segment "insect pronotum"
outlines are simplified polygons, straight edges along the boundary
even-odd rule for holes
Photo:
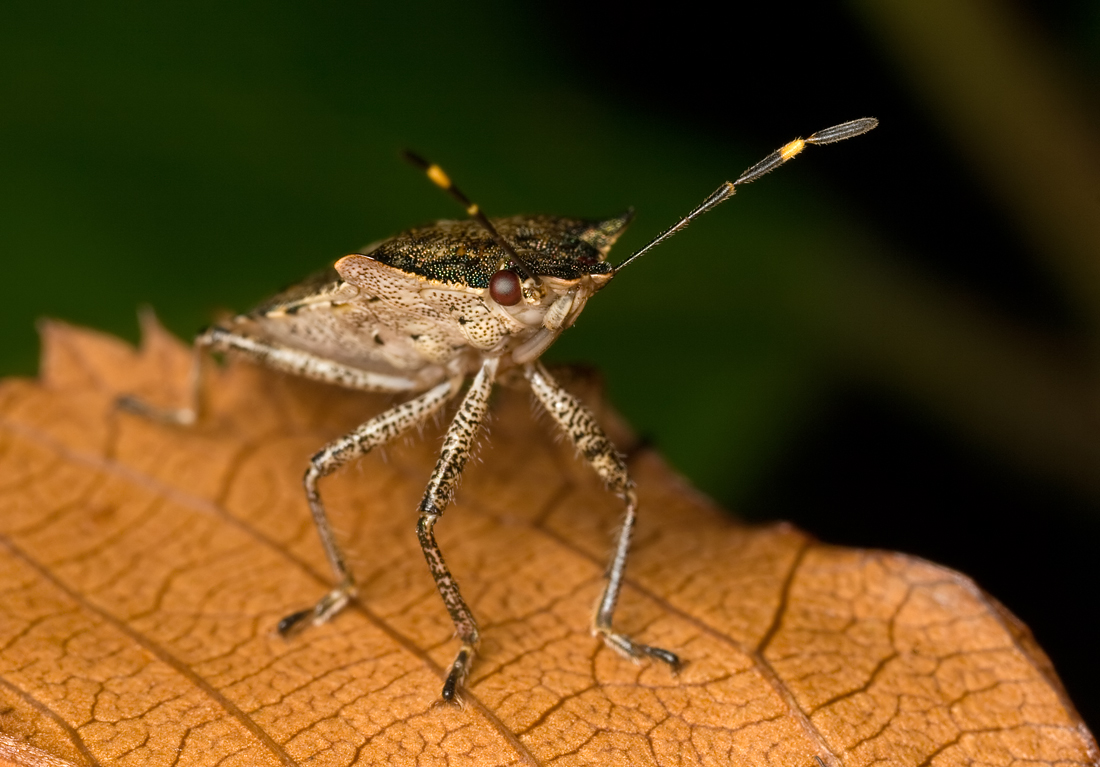
[[[317,482],[341,466],[425,422],[464,390],[418,509],[417,537],[461,643],[442,688],[442,699],[453,702],[467,677],[479,644],[478,626],[435,540],[434,527],[448,505],[485,417],[494,380],[506,369],[518,367],[541,404],[611,491],[623,500],[625,512],[591,629],[612,649],[631,659],[653,658],[677,669],[681,662],[676,653],[636,641],[614,629],[613,614],[621,590],[637,509],[636,495],[624,460],[585,406],[555,382],[538,358],[577,319],[588,299],[630,263],[733,195],[737,187],[755,180],[799,154],[807,145],[831,143],[864,134],[878,124],[870,117],[838,125],[789,143],[745,171],[736,181],[724,183],[689,214],[614,267],[605,260],[610,249],[630,221],[630,213],[598,221],[535,215],[490,219],[454,185],[440,167],[411,154],[408,158],[465,207],[469,220],[443,221],[399,234],[338,260],[333,267],[270,299],[252,311],[205,330],[195,339],[190,406],[173,410],[159,409],[131,396],[120,399],[122,408],[165,422],[189,426],[199,418],[201,366],[208,350],[239,354],[271,368],[354,389],[406,394],[409,398],[326,445],[312,457],[304,477],[305,495],[337,584],[312,607],[288,615],[277,626],[283,636],[330,620],[357,596],[357,588],[327,515]]]

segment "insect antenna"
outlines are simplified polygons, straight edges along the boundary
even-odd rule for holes
[[[862,135],[876,127],[879,122],[874,118],[862,118],[819,131],[804,139],[800,138],[790,142],[747,169],[733,182],[727,181],[686,216],[613,268],[616,273],[629,263],[656,246],[686,228],[691,222],[714,208],[734,195],[737,186],[749,183],[763,176],[799,154],[808,144],[823,145]]]
[[[503,250],[517,270],[525,280],[532,280],[536,286],[541,283],[528,264],[520,257],[516,251],[500,234],[476,203],[472,202],[450,179],[441,167],[406,149],[403,153],[405,159],[422,170],[432,182],[446,192],[464,207],[468,215],[476,221],[489,233],[496,245]]]

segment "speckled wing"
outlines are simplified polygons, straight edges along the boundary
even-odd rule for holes
[[[360,291],[345,283],[335,269],[330,268],[273,297],[247,314],[236,317],[230,325],[237,331],[359,368],[391,375],[410,375],[426,384],[446,377],[441,369],[433,370],[409,343],[386,344],[385,338],[397,339],[385,326],[383,318],[374,310],[371,302],[357,300]]]
[[[342,278],[360,290],[356,301],[367,304],[391,333],[382,335],[385,342],[410,343],[424,359],[434,362],[444,362],[471,348],[480,351],[492,349],[510,332],[503,320],[488,308],[482,298],[480,289],[433,280],[386,265],[367,255],[354,254],[341,259],[335,267]]]

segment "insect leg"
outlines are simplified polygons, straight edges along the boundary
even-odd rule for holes
[[[132,395],[121,396],[116,403],[119,408],[159,422],[186,426],[193,425],[199,418],[201,401],[202,368],[206,350],[229,352],[244,357],[270,368],[316,380],[362,391],[392,393],[414,390],[418,385],[411,379],[359,369],[306,352],[255,337],[235,330],[214,326],[201,333],[193,342],[193,359],[189,381],[190,403],[185,407],[176,409],[160,408]]]
[[[591,411],[558,384],[538,361],[524,367],[524,371],[538,400],[609,488],[624,501],[626,509],[613,556],[606,571],[607,581],[593,621],[593,633],[601,637],[609,647],[634,660],[647,656],[660,660],[677,669],[681,662],[677,655],[666,650],[639,643],[615,631],[612,626],[613,614],[622,586],[627,558],[636,517],[637,499],[624,459],[600,427]]]
[[[314,380],[363,391],[392,393],[415,390],[418,386],[414,380],[402,376],[388,375],[350,366],[321,356],[260,338],[245,332],[214,326],[204,331],[196,340],[196,344],[245,357],[266,367]]]
[[[433,578],[453,622],[462,645],[453,663],[442,690],[442,700],[450,702],[455,699],[458,687],[463,686],[476,651],[479,639],[478,629],[471,610],[462,597],[457,583],[447,567],[434,535],[434,526],[453,497],[456,486],[485,417],[498,363],[497,357],[486,360],[475,377],[446,434],[441,452],[419,507],[417,534]]]
[[[354,580],[336,540],[317,487],[318,481],[352,460],[366,454],[372,449],[393,439],[413,427],[424,422],[457,393],[461,383],[460,378],[441,384],[413,399],[392,408],[371,419],[350,433],[329,443],[313,456],[303,479],[306,495],[320,539],[337,580],[337,587],[323,597],[314,607],[291,614],[279,622],[277,631],[285,637],[304,626],[307,620],[315,626],[326,622],[346,606],[356,593]]]
[[[202,368],[208,343],[204,333],[194,340],[192,348],[192,361],[188,380],[189,404],[181,408],[160,408],[132,395],[122,395],[116,401],[116,406],[121,409],[161,423],[183,426],[193,425],[198,419],[201,403]]]
[[[427,419],[457,392],[461,382],[456,379],[441,384],[413,399],[384,412],[349,434],[327,445],[313,457],[304,479],[305,491],[324,549],[338,581],[338,586],[312,608],[295,613],[281,620],[277,628],[285,637],[304,625],[307,618],[314,624],[323,623],[342,609],[355,593],[354,583],[334,536],[317,489],[317,481],[348,461],[391,439]],[[211,327],[195,338],[191,379],[192,401],[189,407],[174,410],[158,408],[132,396],[120,397],[118,407],[163,422],[189,426],[198,420],[202,362],[207,349],[235,353],[274,369],[349,388],[377,392],[396,392],[414,389],[417,384],[410,379],[355,368],[312,354],[222,327]]]

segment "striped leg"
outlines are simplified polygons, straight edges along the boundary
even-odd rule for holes
[[[178,425],[192,425],[198,420],[201,401],[201,372],[206,350],[232,353],[273,369],[319,381],[368,392],[394,393],[415,390],[416,384],[411,379],[359,369],[316,355],[222,327],[214,326],[203,331],[193,342],[193,360],[190,381],[190,401],[186,407],[175,409],[159,408],[131,395],[121,396],[117,402],[119,408],[160,422]]]
[[[441,384],[413,399],[392,408],[371,419],[352,432],[329,443],[312,457],[303,481],[306,495],[321,542],[337,580],[337,587],[327,594],[313,607],[292,614],[279,621],[278,632],[284,636],[289,636],[307,624],[319,625],[327,621],[343,609],[356,594],[355,582],[337,543],[317,486],[318,481],[352,460],[391,440],[428,419],[456,394],[461,384],[461,378]]]
[[[318,481],[345,464],[427,420],[458,392],[462,380],[456,379],[438,385],[424,393],[377,416],[350,433],[330,443],[312,457],[304,478],[305,493],[324,549],[337,580],[337,587],[323,597],[314,607],[291,614],[279,622],[278,631],[286,637],[309,623],[316,625],[327,621],[344,608],[355,594],[355,584],[333,532],[317,487]],[[206,330],[195,339],[191,381],[191,401],[188,406],[177,409],[158,408],[132,396],[121,397],[117,404],[121,408],[154,420],[177,425],[192,425],[198,420],[201,400],[201,367],[207,350],[231,352],[273,369],[348,388],[374,392],[401,392],[416,389],[416,383],[410,379],[360,369],[234,330],[216,326]]]
[[[116,401],[116,406],[120,409],[157,422],[181,426],[192,426],[198,421],[201,404],[201,392],[202,370],[206,350],[205,333],[195,339],[192,349],[192,360],[188,383],[188,404],[180,408],[161,408],[132,395],[122,395]]]
[[[612,629],[612,618],[621,589],[635,521],[637,504],[636,495],[623,458],[601,429],[592,413],[575,397],[559,386],[538,361],[524,367],[525,373],[538,400],[609,488],[625,502],[625,513],[613,556],[606,571],[607,582],[597,608],[593,624],[593,633],[601,637],[608,646],[634,661],[648,655],[669,664],[675,671],[682,664],[678,656],[666,650],[639,643]]]
[[[497,357],[485,361],[462,402],[445,436],[442,450],[419,507],[417,534],[433,578],[455,626],[456,632],[462,644],[449,672],[442,691],[443,701],[455,701],[458,688],[464,684],[477,649],[479,638],[477,624],[469,607],[461,596],[458,585],[448,569],[434,535],[434,526],[452,499],[457,484],[485,418],[498,363]]]

